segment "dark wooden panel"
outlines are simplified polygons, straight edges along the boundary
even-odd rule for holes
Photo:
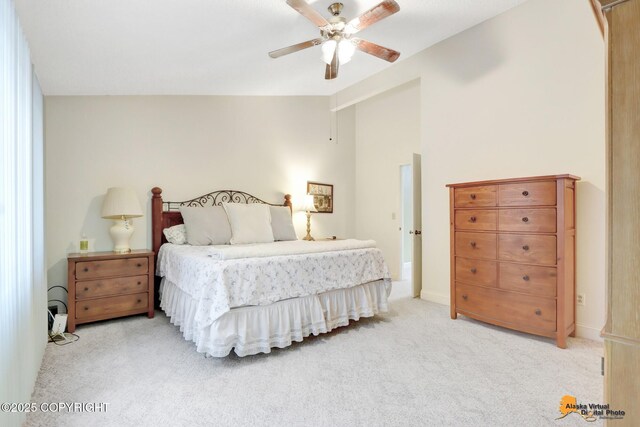
[[[76,278],[80,280],[85,279],[92,279],[104,277],[139,275],[148,273],[148,258],[126,258],[124,259],[115,259],[94,261],[78,262],[76,265]]]

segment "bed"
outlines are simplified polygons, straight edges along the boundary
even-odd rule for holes
[[[232,350],[239,356],[270,352],[272,348],[284,348],[309,336],[328,332],[336,328],[348,325],[350,321],[388,311],[388,298],[391,288],[389,272],[381,253],[372,241],[347,240],[310,242],[298,240],[245,244],[195,246],[168,243],[162,230],[184,223],[180,209],[217,206],[225,204],[256,204],[287,207],[291,216],[291,197],[285,194],[283,203],[272,204],[247,193],[233,190],[219,190],[182,202],[163,201],[161,188],[155,187],[152,191],[152,233],[153,249],[156,254],[156,285],[159,305],[173,324],[179,327],[185,339],[194,341],[197,351],[213,357],[226,357]]]

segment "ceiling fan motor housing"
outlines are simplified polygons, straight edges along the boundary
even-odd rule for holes
[[[334,16],[339,16],[343,8],[343,3],[337,2],[332,4],[328,7],[329,12]]]

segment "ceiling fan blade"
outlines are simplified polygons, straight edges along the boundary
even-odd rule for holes
[[[330,26],[329,22],[321,15],[307,3],[303,0],[286,0],[287,4],[293,8],[320,28]]]
[[[329,80],[334,79],[337,77],[338,73],[338,69],[339,65],[337,49],[334,53],[331,64],[326,65],[325,75],[325,79]]]
[[[364,52],[389,62],[393,62],[397,60],[400,55],[400,53],[392,49],[387,48],[360,38],[352,38],[351,41],[355,46],[358,49]]]
[[[315,38],[317,39],[310,40],[300,43],[279,49],[269,52],[269,56],[272,58],[276,58],[302,50],[308,48],[322,44],[323,40],[322,38]]]
[[[400,10],[399,4],[393,0],[385,0],[364,13],[348,22],[345,28],[345,32],[352,34],[362,30],[387,17],[394,14]]]

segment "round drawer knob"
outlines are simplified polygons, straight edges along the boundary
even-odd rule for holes
[[[88,287],[85,287],[84,290],[85,292],[89,290]]]
[[[89,310],[89,307],[85,306],[84,309],[85,311]]]
[[[470,194],[470,198],[473,200],[477,199],[476,198],[476,194]]]
[[[525,275],[521,278],[525,281],[529,281],[530,279],[531,278],[527,275]]]
[[[477,218],[475,216],[471,216],[470,219],[471,222],[474,223],[476,222]]]
[[[141,299],[139,299],[138,298],[137,303],[141,303]]]
[[[138,281],[137,284],[140,285],[141,285],[141,281]]]
[[[143,264],[139,263],[138,262],[137,267],[141,267],[142,265]]]
[[[470,243],[471,247],[475,248],[476,247],[476,243],[477,242],[473,241],[471,242]]]
[[[539,316],[541,315],[541,311],[540,309],[536,309],[535,312],[535,314]]]
[[[468,296],[465,294],[466,295],[462,295],[463,300],[466,300],[464,301],[468,300]]]
[[[525,190],[525,191],[522,192],[522,194],[525,198],[526,197],[529,195],[529,192]]]
[[[470,269],[471,273],[475,274],[477,271],[477,270],[475,267]]]
[[[522,249],[526,251],[528,251],[530,249],[528,245],[524,245],[523,247],[522,245]]]
[[[523,217],[522,220],[523,222],[527,223],[529,221],[528,217]]]
[[[83,270],[84,272],[88,272],[89,270],[89,269],[85,267]]]

